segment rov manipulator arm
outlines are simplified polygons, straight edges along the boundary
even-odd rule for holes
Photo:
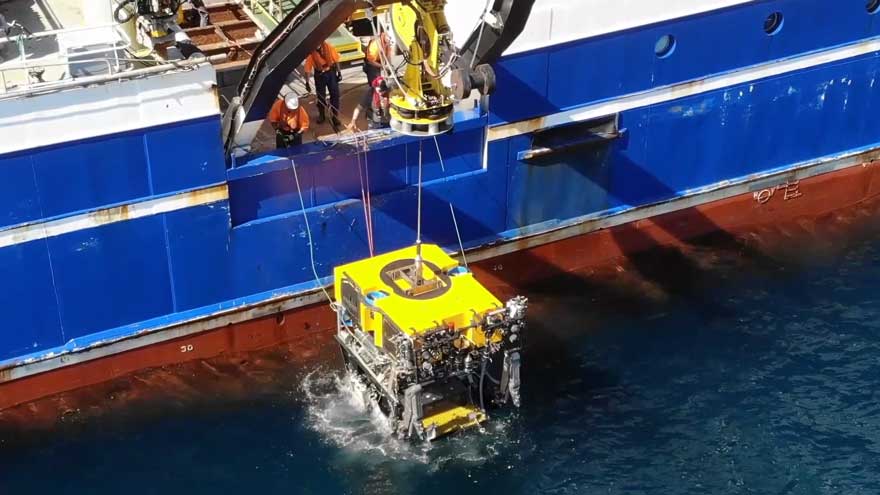
[[[298,67],[315,47],[327,38],[357,10],[399,3],[394,0],[306,0],[298,5],[266,38],[255,51],[240,83],[237,97],[231,102],[223,118],[223,136],[226,153],[230,152],[235,142],[235,135],[244,123],[262,119],[267,113],[290,73]],[[466,69],[495,61],[523,30],[535,0],[495,0],[491,11],[485,15],[481,24],[464,45],[458,68]],[[469,87],[486,87],[483,76],[470,77],[470,70],[461,70],[461,84]]]

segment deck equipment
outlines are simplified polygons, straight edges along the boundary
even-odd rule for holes
[[[118,23],[128,26],[129,34],[133,34],[132,47],[137,56],[146,56],[158,49],[163,49],[180,44],[190,45],[190,40],[178,23],[178,17],[181,8],[182,0],[116,0],[113,5],[113,17]],[[167,58],[181,58],[178,54]]]

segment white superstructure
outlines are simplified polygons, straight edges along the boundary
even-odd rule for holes
[[[525,30],[504,54],[515,54],[580,39],[588,38],[720,9],[736,5],[750,3],[755,0],[536,0]],[[485,2],[478,0],[448,0],[447,18],[458,43],[463,43],[476,25],[487,6],[491,7],[492,2]]]

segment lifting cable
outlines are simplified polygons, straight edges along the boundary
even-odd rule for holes
[[[366,212],[367,210],[366,220],[368,225],[370,249],[371,258],[374,254],[374,242],[373,219],[371,196],[371,191],[369,169],[368,149],[366,136],[363,136],[363,144],[361,148],[364,156],[364,165],[366,185]]]
[[[386,49],[381,42],[380,33],[385,31],[384,26],[380,23],[376,21],[376,16],[370,11],[369,19],[374,40],[379,40],[380,45],[379,49],[380,63],[390,75],[394,82],[400,87],[405,87],[398,78],[392,63],[387,56]],[[417,218],[417,237],[416,241],[417,251],[417,258],[420,258],[421,235],[422,199],[422,193],[423,139],[419,145]],[[464,265],[468,269],[468,263],[466,257],[454,208],[450,200],[449,206]],[[445,166],[437,137],[433,136],[434,141],[441,167],[445,178]],[[489,11],[490,0],[487,0],[484,10],[484,14]],[[481,23],[480,37],[482,37],[482,29],[486,24]],[[366,147],[366,138],[364,138],[364,147]],[[377,33],[377,23],[380,29]],[[459,55],[456,50],[455,55]]]
[[[355,134],[355,146],[361,191],[361,198],[364,211],[364,219],[369,253],[371,258],[375,256],[375,248],[373,230],[373,219],[371,203],[371,192],[369,174],[369,168],[367,139],[364,135],[362,143],[358,133]],[[331,120],[342,114],[341,110],[333,105],[326,97],[324,104],[325,110],[329,110]],[[308,84],[308,75],[301,75],[297,70],[297,76],[302,79]],[[336,126],[332,126],[335,134],[339,135],[340,133]],[[363,162],[361,159],[361,154],[363,154]],[[356,127],[356,130],[361,130]]]
[[[448,202],[449,206],[462,258],[465,268],[469,269],[468,263],[465,252],[454,208],[451,201]],[[437,152],[441,169],[444,176],[444,182],[449,183],[441,151],[439,146],[439,142],[436,135],[433,138]],[[451,186],[446,190],[451,192]]]
[[[359,176],[361,188],[361,194],[368,248],[371,258],[375,256],[372,217],[371,198],[368,157],[366,141],[366,137],[363,138],[363,147],[360,138],[356,133],[355,137],[356,143],[356,153]],[[362,166],[361,155],[362,151],[364,157]]]
[[[310,257],[312,272],[318,285],[332,307],[334,307],[334,302],[327,291],[317,272],[315,257],[313,240],[308,217],[308,214],[305,207],[303,196],[294,159],[290,156],[287,157],[290,159],[292,170],[293,172],[305,225],[308,238],[309,253]]]
[[[423,177],[422,173],[423,169],[423,144],[424,140],[419,140],[418,168],[417,201],[417,220],[416,243],[416,251],[417,277],[421,277],[421,270],[420,266],[421,260],[421,234],[422,212],[422,201]]]
[[[490,0],[487,0],[484,9],[483,13],[480,19],[479,31],[476,45],[475,46],[474,51],[470,65],[470,69],[473,70],[475,65],[478,50],[481,44],[482,39],[486,24],[486,19],[490,11]]]

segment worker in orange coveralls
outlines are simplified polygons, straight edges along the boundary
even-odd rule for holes
[[[309,118],[307,112],[299,104],[299,98],[293,93],[289,93],[282,99],[278,99],[273,105],[269,113],[268,119],[276,132],[276,147],[280,149],[292,146],[297,146],[302,144],[302,135],[309,127]]]
[[[340,103],[340,89],[341,73],[339,65],[340,56],[337,50],[329,43],[325,41],[318,46],[307,58],[305,62],[305,69],[307,90],[311,91],[308,80],[310,76],[314,74],[315,87],[318,103],[319,116],[317,120],[319,124],[325,121],[327,102],[327,93],[329,92],[329,105],[332,117],[331,123],[336,130],[340,124],[338,118]]]

